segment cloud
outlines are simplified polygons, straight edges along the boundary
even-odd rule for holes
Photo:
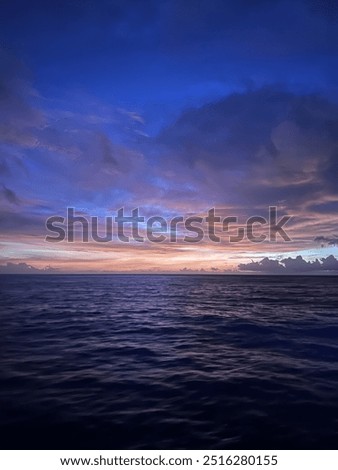
[[[4,186],[2,191],[2,195],[5,200],[12,204],[18,205],[20,204],[20,200],[15,193],[15,192],[5,186]]]
[[[40,95],[33,85],[30,72],[21,62],[0,48],[0,176],[4,190],[0,189],[2,200],[15,206],[27,200],[32,207],[32,200],[38,200],[54,206],[62,204],[63,208],[74,200],[80,205],[92,204],[101,206],[108,203],[120,195],[124,204],[129,195],[134,193],[138,185],[146,185],[148,172],[145,168],[143,155],[136,146],[144,125],[142,116],[136,112],[100,103],[95,99],[80,92],[62,100],[51,100]]]
[[[49,266],[46,267],[41,269],[32,266],[26,263],[13,263],[9,262],[5,265],[0,265],[0,274],[49,274],[56,273],[58,270]]]
[[[329,256],[320,260],[316,259],[315,261],[306,261],[300,255],[295,258],[290,257],[280,260],[276,260],[265,258],[258,262],[251,261],[250,263],[244,264],[239,264],[238,268],[239,271],[258,272],[269,274],[281,274],[304,273],[338,272],[338,260],[332,255]]]
[[[203,268],[197,269],[195,269],[184,267],[179,270],[180,273],[189,274],[204,273],[208,272]]]
[[[331,237],[323,236],[319,236],[315,237],[314,241],[321,244],[323,246],[327,245],[328,246],[338,246],[338,235],[332,235]]]
[[[6,114],[0,115],[4,126],[3,145],[0,160],[3,181],[16,195],[17,201],[35,199],[56,205],[65,205],[73,201],[84,206],[105,208],[129,202],[147,206],[159,205],[163,208],[183,207],[200,210],[208,205],[247,207],[254,209],[282,202],[286,208],[315,213],[321,210],[321,204],[329,205],[331,212],[338,190],[335,167],[337,154],[338,106],[316,95],[297,95],[278,86],[230,94],[226,98],[184,111],[173,123],[162,130],[156,138],[142,138],[140,134],[144,121],[140,114],[120,108],[113,108],[80,95],[58,103],[61,107],[41,98],[32,85],[29,74],[21,63],[7,59],[1,72],[2,98],[6,104]]]
[[[19,61],[5,59],[0,74],[0,133],[2,144],[0,156],[1,194],[0,226],[2,231],[20,241],[25,235],[45,236],[44,219],[51,214],[64,215],[66,206],[71,205],[98,216],[126,205],[145,206],[150,215],[167,213],[202,212],[213,206],[227,208],[244,219],[249,215],[266,215],[268,205],[281,205],[280,215],[291,213],[295,218],[292,234],[295,249],[305,243],[319,242],[333,246],[337,239],[326,234],[337,233],[336,219],[338,190],[338,105],[318,94],[300,94],[286,90],[283,86],[271,86],[234,93],[200,106],[187,109],[161,131],[157,137],[142,138],[144,119],[137,111],[109,106],[81,94],[56,101],[41,97],[35,88],[30,74]],[[309,269],[307,262],[287,260],[283,263],[267,258],[251,267],[255,271],[279,272]],[[197,35],[204,36],[202,17],[191,23],[190,28],[198,27]],[[179,254],[176,265],[192,267]],[[231,245],[223,249],[235,252],[247,247]],[[320,269],[325,265],[332,271],[333,260],[326,264],[320,261]],[[264,5],[263,0],[254,10],[259,13]],[[276,246],[270,245],[265,249],[276,252]],[[239,19],[243,16],[239,8],[235,16]],[[257,249],[248,243],[248,251]],[[287,250],[285,243],[278,251]],[[45,256],[42,247],[40,256]]]
[[[265,87],[257,90],[233,94],[221,100],[185,111],[175,122],[160,133],[158,141],[164,148],[165,167],[171,170],[177,181],[199,188],[199,194],[213,197],[219,203],[231,202],[237,204],[250,203],[257,206],[283,201],[291,208],[320,203],[336,198],[338,194],[338,179],[332,176],[336,173],[338,145],[338,105],[317,95],[299,95],[284,90],[280,87]]]

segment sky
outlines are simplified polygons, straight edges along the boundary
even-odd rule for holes
[[[5,0],[2,4],[0,33],[0,272],[181,272],[185,273],[337,271],[338,241],[338,4],[333,0],[202,0],[69,0],[33,1]],[[206,236],[198,243],[184,243],[182,227],[177,242],[122,242],[115,237],[108,243],[65,241],[54,243],[46,241],[46,220],[52,216],[65,217],[68,206],[84,217],[97,217],[102,231],[105,217],[114,216],[122,206],[127,214],[136,207],[144,217],[206,216],[211,207],[220,216],[238,217],[241,225],[251,216],[267,217],[269,206],[277,207],[279,217],[290,216],[287,228],[290,242],[281,238],[255,243],[247,239],[232,244],[220,224],[215,227],[222,241],[215,243]]]

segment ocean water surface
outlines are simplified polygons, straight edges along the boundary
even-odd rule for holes
[[[338,448],[338,277],[267,276],[91,275],[12,275],[0,277],[0,435],[2,448],[41,449],[237,449]]]

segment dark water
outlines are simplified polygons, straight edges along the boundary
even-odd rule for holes
[[[338,449],[338,278],[326,277],[162,276],[113,276],[1,276],[0,391],[0,447],[5,448],[65,448],[116,449],[135,448],[194,449],[245,448],[250,449],[317,448]]]

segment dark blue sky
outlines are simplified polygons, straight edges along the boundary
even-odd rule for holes
[[[14,1],[5,2],[2,12],[1,34],[2,44],[22,60],[32,71],[36,85],[43,93],[62,96],[66,90],[84,90],[114,105],[135,106],[155,119],[163,120],[163,106],[174,112],[189,104],[199,104],[242,88],[278,82],[300,92],[319,90],[332,93],[338,77],[335,71],[337,64],[336,46],[338,42],[337,3],[333,1],[302,0],[284,1],[247,0],[227,1],[222,0],[140,1],[133,0],[109,1]]]

